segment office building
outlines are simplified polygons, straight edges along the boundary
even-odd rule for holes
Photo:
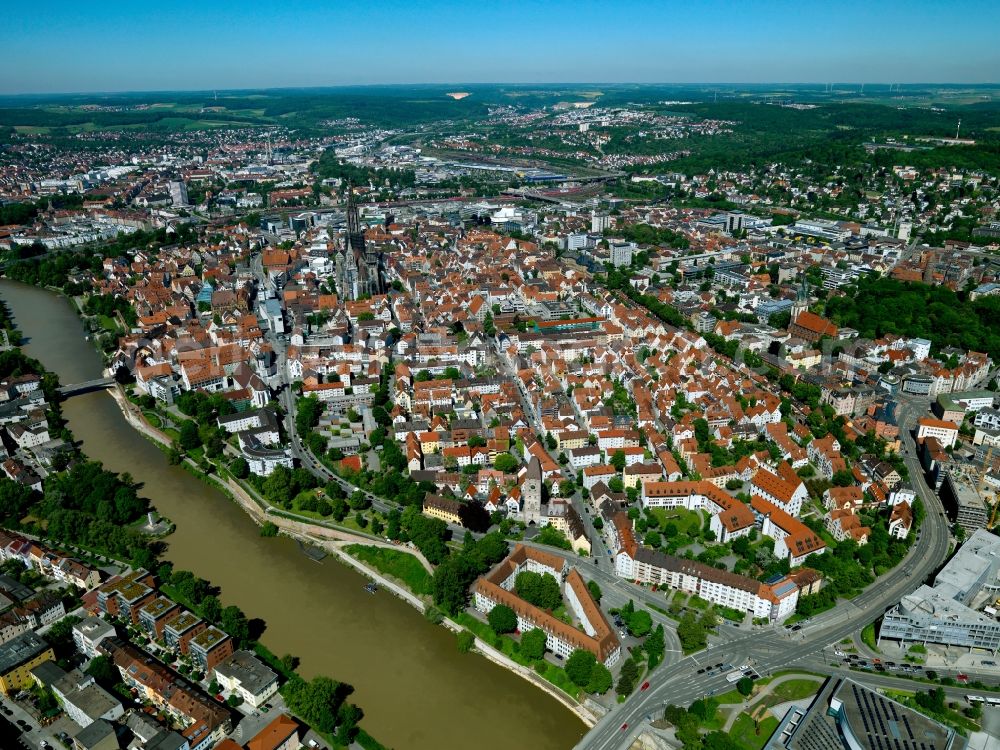
[[[1000,648],[1000,622],[983,610],[994,603],[1000,562],[1000,538],[980,528],[973,533],[936,577],[933,586],[923,585],[908,595],[886,613],[878,637],[907,643],[936,644],[985,649],[996,653]]]
[[[765,750],[952,750],[956,745],[956,734],[954,730],[848,678],[830,677],[806,710],[796,705],[787,712],[765,746]]]

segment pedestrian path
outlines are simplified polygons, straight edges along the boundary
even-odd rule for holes
[[[757,705],[773,693],[774,689],[783,683],[794,680],[805,680],[816,679],[817,689],[820,684],[820,680],[811,675],[800,673],[794,673],[779,676],[767,684],[763,688],[741,704],[730,704],[731,710],[721,731],[728,732],[739,715]]]

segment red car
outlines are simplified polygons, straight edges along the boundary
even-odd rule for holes
[[[641,686],[640,691],[644,691],[648,689],[650,685],[649,681],[645,681]]]
[[[627,729],[628,728],[628,724],[627,723],[623,723],[620,729],[623,731]]]
[[[968,675],[959,673],[955,678],[959,681],[964,682],[968,681]]]

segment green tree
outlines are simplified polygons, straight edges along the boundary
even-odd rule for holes
[[[591,652],[580,649],[576,649],[570,655],[565,664],[565,670],[568,676],[577,686],[582,687],[587,686],[589,682],[596,663],[596,657]]]
[[[595,602],[600,603],[602,596],[602,590],[595,580],[590,580],[587,584],[588,589]]]
[[[515,590],[518,595],[530,603],[547,610],[555,609],[562,601],[561,591],[558,583],[554,577],[548,574],[541,574],[531,571],[522,571],[515,577]]]
[[[102,655],[98,655],[91,660],[86,669],[85,672],[103,686],[110,687],[120,681],[120,676],[113,662],[106,656]]]
[[[753,693],[753,681],[748,677],[743,677],[737,681],[736,687],[741,696],[748,697]]]
[[[249,477],[250,473],[249,464],[241,455],[233,460],[230,466],[230,470],[235,477],[239,479],[245,479]]]
[[[188,451],[198,448],[202,443],[197,425],[193,420],[184,420],[180,426],[178,441],[180,446],[183,450]]]
[[[611,454],[609,461],[610,465],[614,467],[619,473],[623,471],[626,466],[626,457],[623,451],[617,450]]]
[[[295,675],[283,687],[282,694],[290,710],[318,731],[331,736],[334,732],[340,708],[344,699],[346,688],[328,677],[317,677],[308,682]]]
[[[650,633],[652,626],[652,620],[649,612],[643,610],[639,610],[631,614],[626,623],[629,631],[634,637],[642,637]]]
[[[619,679],[615,689],[618,695],[625,696],[630,695],[634,688],[639,676],[639,670],[635,661],[630,656],[622,665],[619,675]]]
[[[499,453],[494,462],[494,468],[498,471],[505,473],[511,473],[517,468],[518,464],[517,459],[512,455],[508,453]]]
[[[648,656],[649,667],[652,671],[662,660],[665,652],[665,633],[663,624],[659,624],[645,640],[643,647]]]
[[[611,673],[603,664],[594,663],[586,688],[587,692],[600,695],[605,693],[612,687],[613,681]]]
[[[512,632],[517,629],[517,616],[511,608],[504,605],[496,605],[489,613],[487,618],[490,626],[496,633],[500,634]]]
[[[677,634],[681,643],[682,649],[686,652],[691,652],[704,648],[707,644],[707,636],[704,628],[693,612],[688,611],[682,618],[677,627]]]
[[[547,636],[543,630],[536,628],[522,634],[520,641],[521,654],[530,659],[542,659],[546,648]]]

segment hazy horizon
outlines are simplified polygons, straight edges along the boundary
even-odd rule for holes
[[[947,3],[891,0],[878,4],[849,0],[833,8],[778,0],[757,6],[732,1],[603,3],[561,0],[538,4],[515,2],[492,6],[432,0],[420,4],[392,1],[367,6],[299,0],[285,3],[177,2],[171,7],[139,6],[114,0],[97,5],[56,2],[30,6],[22,1],[9,8],[0,35],[0,95],[89,94],[404,85],[460,85],[459,78],[485,85],[618,84],[710,84],[716,82],[787,85],[795,81],[919,84],[988,84],[1000,81],[1000,49],[993,38],[1000,19],[1000,4],[976,0]]]

